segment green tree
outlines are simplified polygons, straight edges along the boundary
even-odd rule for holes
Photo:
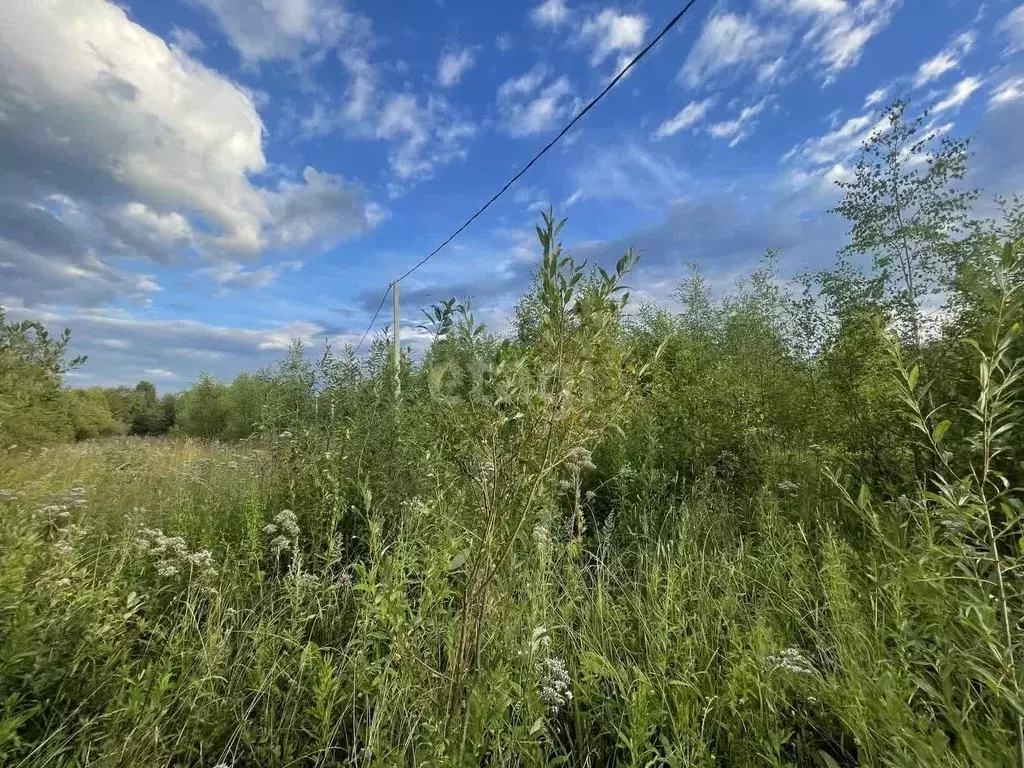
[[[74,431],[74,438],[78,440],[124,434],[124,425],[116,419],[110,407],[106,392],[100,387],[85,389],[73,389],[66,392],[65,399],[68,415]]]
[[[968,139],[941,137],[925,123],[927,113],[906,121],[907,101],[897,100],[883,111],[883,125],[864,142],[852,180],[837,182],[845,195],[833,210],[851,222],[850,243],[840,251],[840,270],[848,257],[859,254],[870,255],[874,272],[868,281],[874,295],[891,315],[902,336],[917,347],[921,345],[924,303],[932,296],[950,287],[956,266],[956,237],[968,230],[970,210],[978,192],[958,187],[966,174],[969,144]]]
[[[54,338],[40,322],[28,320],[15,323],[7,321],[6,313],[0,307],[0,439],[6,442],[23,443],[39,443],[72,438],[74,430],[68,418],[63,397],[63,375],[87,361],[83,355],[69,361],[65,360],[71,337],[71,329],[65,329],[59,337]]]
[[[199,378],[195,384],[181,395],[178,402],[177,419],[178,430],[181,434],[212,439],[224,437],[229,416],[229,404],[227,396],[226,387],[204,372],[200,374]]]

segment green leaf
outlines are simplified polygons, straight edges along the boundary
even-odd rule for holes
[[[943,420],[936,425],[932,432],[932,439],[935,444],[939,444],[942,440],[944,436],[952,423],[948,420]]]
[[[467,558],[465,552],[460,552],[453,557],[449,564],[448,569],[449,571],[453,571],[463,566],[466,562]]]
[[[870,504],[870,491],[868,486],[862,483],[859,490],[857,501],[858,507],[865,508]]]
[[[914,392],[916,388],[919,376],[919,366],[915,365],[909,373],[908,378],[908,387],[911,392]]]

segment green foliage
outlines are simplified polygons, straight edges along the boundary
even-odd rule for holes
[[[5,312],[0,307],[0,444],[36,444],[69,439],[74,436],[74,427],[67,417],[61,384],[64,373],[85,363],[85,357],[77,357],[66,363],[65,358],[72,333],[66,328],[59,338],[53,338],[42,324],[27,320],[16,323],[7,321]]]
[[[953,239],[968,229],[969,214],[978,192],[962,190],[955,184],[965,177],[969,141],[944,136],[936,142],[937,132],[925,125],[926,113],[908,122],[904,118],[908,103],[899,99],[884,110],[881,129],[877,129],[865,143],[852,180],[838,182],[845,195],[834,210],[852,223],[850,243],[840,252],[842,257],[865,253],[872,256],[872,272],[867,279],[867,289],[898,324],[905,337],[917,345],[921,344],[924,320],[922,313],[927,299],[950,286],[956,264],[957,249]]]
[[[1024,758],[1024,515],[1020,424],[1024,256],[1018,205],[1008,205],[1002,222],[957,223],[958,143],[931,158],[946,169],[867,163],[906,148],[913,134],[896,108],[845,199],[856,248],[874,254],[873,271],[861,272],[843,254],[837,269],[784,282],[772,251],[750,277],[718,296],[695,267],[676,293],[676,307],[631,306],[626,284],[637,257],[628,251],[611,270],[579,264],[560,245],[563,222],[546,213],[537,231],[542,258],[530,294],[518,304],[516,336],[497,338],[478,322],[469,302],[443,301],[425,312],[430,344],[418,361],[404,349],[396,371],[386,336],[375,340],[366,359],[328,348],[315,364],[297,344],[279,365],[220,384],[205,374],[182,395],[158,400],[153,386],[66,392],[78,437],[102,436],[116,423],[149,433],[157,413],[183,438],[118,438],[0,456],[0,763],[15,765],[451,766],[542,765],[700,766],[1019,765]],[[59,359],[37,351],[14,359],[52,361],[35,369],[40,390],[59,396]],[[931,329],[914,317],[936,284],[947,293],[943,324]],[[903,258],[913,280],[890,277]]]

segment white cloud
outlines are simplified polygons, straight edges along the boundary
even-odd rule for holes
[[[265,288],[272,284],[285,270],[296,271],[302,268],[303,262],[299,260],[291,260],[255,269],[247,270],[240,264],[236,262],[220,262],[214,265],[197,270],[196,275],[207,278],[223,290],[235,288]]]
[[[832,83],[841,71],[857,65],[868,42],[888,25],[898,0],[863,0],[845,12],[821,15],[808,34],[826,70],[825,84]]]
[[[271,246],[287,248],[311,244],[324,248],[335,245],[342,239],[367,232],[380,220],[374,212],[374,204],[365,203],[362,187],[337,175],[320,172],[310,166],[303,170],[303,182],[280,181],[277,190],[266,194],[272,218],[272,224],[267,233],[267,240]]]
[[[222,232],[216,242],[224,248],[255,251],[259,249],[261,221],[268,215],[263,200],[248,178],[266,167],[261,145],[263,124],[249,93],[131,21],[120,8],[104,0],[59,0],[43,3],[19,3],[11,6],[0,29],[0,91],[5,94],[7,121],[0,125],[5,150],[0,150],[0,164],[20,166],[26,157],[45,158],[52,170],[49,183],[79,185],[89,176],[91,184],[130,190],[134,197],[159,210],[197,211]]]
[[[246,63],[253,65],[263,61],[298,60],[304,57],[322,58],[328,50],[345,42],[351,44],[353,39],[364,34],[367,22],[363,17],[348,11],[336,0],[206,0],[192,0],[213,14],[229,41]]]
[[[845,160],[856,153],[862,143],[876,130],[885,125],[885,118],[879,121],[870,113],[847,119],[842,126],[823,135],[806,140],[792,149],[783,156],[783,163],[795,159],[813,166],[832,166]]]
[[[148,376],[153,378],[174,379],[180,378],[180,376],[172,371],[162,368],[148,368],[143,371]]]
[[[899,0],[862,0],[852,3],[842,0],[761,0],[761,5],[789,16],[805,26],[801,30],[786,24],[797,46],[807,49],[814,54],[816,67],[821,68],[825,86],[834,81],[842,71],[858,64],[868,42],[888,25]]]
[[[756,103],[743,108],[738,116],[734,119],[713,124],[708,128],[708,132],[715,138],[730,138],[729,146],[732,147],[751,135],[757,124],[756,118],[764,109],[768,101],[767,96]]]
[[[938,113],[950,109],[959,109],[982,85],[982,81],[980,78],[971,76],[963,79],[954,85],[950,90],[948,95],[933,106],[931,112]]]
[[[569,11],[564,0],[545,0],[542,3],[531,10],[530,15],[531,20],[536,27],[558,27],[568,21],[569,15]]]
[[[511,135],[518,137],[534,134],[553,128],[559,121],[569,115],[577,102],[570,81],[564,76],[547,81],[548,73],[543,67],[537,67],[519,77],[510,79],[501,85],[498,91],[497,102],[504,130]]]
[[[939,78],[945,73],[958,67],[961,60],[973,47],[974,37],[970,32],[959,35],[952,44],[931,58],[923,62],[918,68],[913,80],[913,87],[918,88],[927,83]]]
[[[1024,77],[1017,77],[1005,81],[995,88],[990,95],[989,104],[989,108],[993,108],[999,106],[1024,98]]]
[[[700,101],[692,101],[673,117],[661,123],[653,135],[657,138],[663,138],[675,135],[679,131],[693,126],[702,121],[714,102],[714,98],[708,98]]]
[[[780,36],[774,31],[761,28],[750,16],[742,16],[729,12],[710,15],[705,23],[700,36],[687,58],[681,72],[681,77],[691,88],[699,85],[721,72],[731,68],[744,68],[760,63],[773,53],[781,41]]]
[[[1008,41],[1009,46],[1008,51],[1010,53],[1024,49],[1024,4],[1022,4],[1008,13],[999,23],[997,29]]]
[[[766,62],[759,65],[757,71],[757,82],[765,84],[770,84],[774,82],[778,76],[785,62],[784,57],[780,56],[772,61]]]
[[[315,323],[300,321],[294,321],[277,330],[263,334],[265,339],[259,343],[259,350],[271,350],[284,351],[288,350],[293,340],[299,340],[307,347],[312,347],[316,342],[318,337],[322,338],[325,331],[324,327]]]
[[[422,100],[409,92],[392,96],[382,108],[376,128],[377,137],[394,141],[389,157],[392,172],[403,182],[429,178],[436,167],[467,156],[466,141],[476,134],[476,126],[459,118],[445,99],[431,95]]]
[[[174,26],[170,32],[171,43],[186,53],[192,54],[203,50],[205,45],[201,38],[194,31]]]
[[[914,87],[919,87],[924,84],[938,78],[946,72],[956,68],[959,62],[959,57],[955,55],[952,51],[945,50],[920,65],[914,78]]]
[[[472,49],[466,48],[457,52],[451,51],[445,51],[440,58],[438,66],[438,81],[444,87],[450,87],[459,83],[464,75],[475,63],[475,57]]]
[[[576,189],[570,196],[563,201],[562,208],[567,209],[571,207],[584,198],[584,193],[582,189]]]
[[[120,212],[123,217],[137,223],[160,239],[166,242],[189,241],[193,240],[193,233],[188,219],[180,213],[174,212],[162,214],[151,209],[143,203],[136,201],[123,205]]]
[[[140,257],[168,265],[203,255],[222,260],[256,256],[267,247],[296,247],[367,231],[374,220],[358,186],[308,168],[303,181],[266,189],[254,184],[254,177],[267,170],[262,144],[264,128],[253,94],[191,58],[181,45],[169,45],[131,20],[123,9],[105,0],[50,0],[4,6],[4,23],[0,24],[0,97],[5,117],[0,123],[0,216],[5,218],[0,245],[4,287],[31,302],[58,301],[89,305],[123,298],[146,304],[160,287],[151,275],[135,271]]]
[[[585,19],[579,30],[577,38],[580,43],[591,47],[590,63],[593,67],[601,64],[607,57],[613,54],[627,56],[640,48],[644,41],[648,23],[645,16],[638,14],[624,14],[611,9],[605,9],[597,15]]]
[[[164,378],[158,372],[174,373],[178,378],[173,382],[192,380],[202,369],[219,378],[232,378],[242,369],[255,370],[274,361],[286,350],[292,338],[298,338],[315,349],[328,331],[324,326],[313,322],[301,321],[250,328],[208,324],[193,320],[164,320],[140,319],[123,312],[84,309],[68,310],[50,305],[27,308],[21,302],[0,296],[0,303],[9,308],[12,319],[35,318],[52,327],[71,327],[73,331],[71,346],[72,354],[86,354],[90,357],[83,371],[102,384],[132,383],[144,378]],[[338,335],[337,342],[357,341],[359,333]]]
[[[511,51],[514,46],[511,36],[507,34],[500,34],[495,39],[495,46],[499,52],[504,53]]]
[[[870,108],[882,102],[888,95],[888,88],[878,88],[869,93],[865,99],[864,104],[864,108]]]

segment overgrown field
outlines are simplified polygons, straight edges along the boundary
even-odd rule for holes
[[[560,249],[560,224],[548,216],[538,230],[542,259],[534,288],[519,304],[514,338],[490,336],[466,306],[444,301],[426,314],[433,341],[421,359],[391,367],[387,339],[378,339],[366,359],[329,350],[313,365],[298,348],[279,368],[229,388],[204,379],[181,398],[187,423],[206,436],[242,423],[249,438],[224,443],[180,437],[108,439],[0,452],[0,766],[855,766],[1021,766],[1024,759],[1024,589],[1021,414],[1024,300],[1024,205],[1013,203],[999,222],[967,220],[971,195],[955,191],[967,150],[954,142],[913,163],[898,104],[889,130],[868,147],[897,166],[890,198],[915,201],[908,210],[884,207],[869,164],[838,210],[853,222],[853,242],[835,267],[786,286],[768,263],[727,297],[714,297],[698,273],[679,287],[676,307],[630,305],[625,283],[637,257],[588,273]],[[0,418],[59,414],[64,348],[19,326],[0,325]]]

